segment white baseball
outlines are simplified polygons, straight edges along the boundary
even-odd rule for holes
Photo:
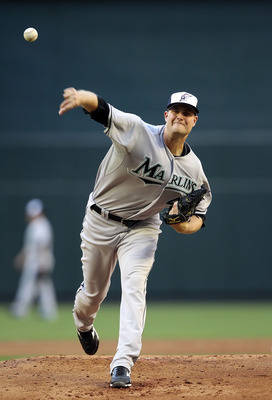
[[[38,35],[38,33],[36,29],[32,27],[30,27],[26,29],[23,34],[25,40],[29,42],[33,42],[37,39]]]

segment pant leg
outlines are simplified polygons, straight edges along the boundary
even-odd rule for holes
[[[83,277],[84,279],[76,294],[73,312],[76,328],[82,331],[87,331],[92,327],[93,323],[101,304],[105,298],[109,289],[111,276],[116,263],[116,258],[111,254],[105,254],[106,252],[99,251],[94,245],[82,243],[81,247],[83,255],[82,259],[83,267]]]
[[[26,266],[23,270],[21,274],[17,290],[14,301],[11,306],[11,311],[14,315],[18,317],[22,317],[26,315],[32,305],[36,295],[36,272]]]
[[[140,354],[142,343],[142,334],[144,329],[146,313],[146,289],[148,276],[152,267],[160,231],[158,227],[148,227],[144,225],[130,231],[122,241],[119,247],[118,254],[121,276],[121,282],[122,294],[120,310],[120,321],[118,347],[115,355],[110,367],[112,369],[119,365],[126,366],[130,371]]]
[[[117,251],[118,243],[125,234],[121,225],[113,221],[106,220],[94,211],[87,210],[83,225],[83,229],[81,233],[82,264],[83,276],[83,281],[76,294],[73,313],[76,328],[82,331],[87,331],[92,327],[93,323],[101,304],[105,298],[108,292],[110,286],[111,278],[113,272],[117,261]]]
[[[50,275],[49,275],[42,277],[38,278],[39,301],[39,305],[40,311],[42,315],[45,319],[55,319],[57,316],[57,301],[55,289],[54,284]]]

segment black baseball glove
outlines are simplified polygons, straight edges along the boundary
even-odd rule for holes
[[[171,205],[164,215],[162,215],[164,223],[171,225],[183,222],[188,221],[194,213],[197,206],[203,198],[207,191],[206,187],[202,184],[201,188],[193,191],[189,194],[183,196],[177,199],[178,203],[178,214],[169,214],[172,209],[173,205],[176,200]]]

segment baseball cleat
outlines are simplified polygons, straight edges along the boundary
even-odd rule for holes
[[[85,353],[89,355],[93,355],[97,352],[99,345],[99,337],[94,327],[92,327],[89,331],[85,332],[80,332],[82,331],[77,330],[77,334],[80,342]]]
[[[130,374],[129,370],[125,367],[121,366],[118,366],[114,368],[111,374],[111,380],[110,387],[117,388],[123,388],[130,387],[131,385],[131,381]]]

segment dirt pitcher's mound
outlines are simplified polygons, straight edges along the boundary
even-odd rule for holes
[[[11,360],[0,362],[0,399],[5,400],[30,400],[104,399],[110,400],[133,399],[164,399],[168,400],[177,399],[206,399],[210,398],[223,399],[270,400],[272,396],[272,355],[258,355],[176,356],[145,356],[139,359],[132,370],[132,387],[125,389],[113,389],[109,387],[110,376],[109,367],[112,357],[106,356],[66,356],[49,356]]]

